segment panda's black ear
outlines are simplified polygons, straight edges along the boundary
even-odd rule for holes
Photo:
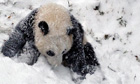
[[[73,33],[77,31],[77,29],[75,28],[67,28],[67,35],[75,34]]]
[[[49,30],[49,28],[48,24],[44,21],[40,21],[38,25],[39,29],[40,28],[44,35],[48,34]]]

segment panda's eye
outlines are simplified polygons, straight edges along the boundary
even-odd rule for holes
[[[40,28],[44,35],[48,34],[49,30],[48,24],[44,21],[40,21],[38,25],[39,29]]]
[[[55,53],[52,51],[50,50],[46,52],[49,56],[55,56]]]
[[[64,54],[66,53],[66,49],[61,53]]]

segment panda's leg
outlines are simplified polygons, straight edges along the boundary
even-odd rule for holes
[[[24,50],[25,48],[25,53],[24,51],[22,52],[28,55],[30,56],[28,56],[28,60],[27,62],[26,60],[27,64],[32,65],[37,62],[38,58],[40,54],[38,50],[34,44],[34,41],[30,40],[32,41],[26,42],[29,44],[27,45],[22,49]]]
[[[26,42],[25,38],[24,37],[23,33],[19,32],[21,31],[15,30],[9,38],[9,40],[7,40],[4,44],[2,48],[2,51],[1,52],[6,56],[11,57],[15,56],[18,51],[22,49]]]
[[[67,53],[63,54],[63,65],[66,66],[71,67],[69,68],[73,70],[71,71],[73,71],[80,75],[85,75],[86,63],[84,50],[84,46],[80,44],[83,44],[81,43],[80,42],[78,46],[77,43],[73,43],[72,47],[71,48]]]
[[[32,65],[37,62],[38,58],[40,54],[40,53],[34,44],[34,41],[32,40],[29,41],[28,40],[21,50],[18,50],[17,54],[18,58],[17,56],[19,62],[23,62],[29,64],[27,65]]]
[[[34,22],[33,22],[35,14],[36,14],[37,10],[36,8],[35,10],[31,12],[28,16],[29,17],[27,17],[19,22],[15,28],[14,32],[10,35],[9,40],[6,41],[3,46],[1,51],[5,56],[12,57],[16,55],[24,46],[27,40],[28,41],[32,39],[34,39],[33,32],[33,26]]]
[[[76,72],[76,73],[81,75],[85,75],[86,65],[85,55],[84,51],[83,38],[84,32],[81,25],[74,17],[75,16],[71,16],[71,20],[73,25],[73,28],[67,30],[67,34],[70,35],[72,34],[73,38],[73,43],[71,48],[67,53],[63,55],[64,59],[63,57],[63,61],[67,67],[68,65],[72,70],[72,71]]]
[[[92,46],[88,41],[84,46],[85,57],[86,61],[88,67],[87,68],[86,73],[90,73],[90,74],[94,73],[95,69],[96,71],[96,66],[99,66],[99,64],[95,54],[94,50]]]
[[[94,67],[98,65],[99,65],[99,64],[95,55],[95,53],[90,43],[87,42],[84,36],[84,30],[82,29],[82,25],[76,20],[74,16],[71,16],[71,20],[73,25],[73,27],[74,28],[70,29],[69,28],[68,35],[72,34],[73,36],[73,44],[70,51],[65,55],[64,56],[64,57],[68,57],[65,61],[67,62],[74,72],[75,72],[79,73],[84,76],[88,73],[92,73],[90,72],[93,71]],[[86,68],[89,66],[91,68]],[[92,69],[91,67],[92,65]]]

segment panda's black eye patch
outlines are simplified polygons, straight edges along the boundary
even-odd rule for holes
[[[44,21],[40,21],[38,25],[39,29],[40,28],[44,35],[48,34],[49,30],[49,28],[48,24]]]
[[[45,53],[48,54],[50,56],[55,56],[55,53],[52,51],[50,50]]]

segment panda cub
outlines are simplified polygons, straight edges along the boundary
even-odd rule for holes
[[[62,64],[78,74],[85,76],[88,73],[93,74],[97,66],[99,66],[99,64],[95,55],[95,53],[91,44],[86,40],[82,26],[68,10],[62,6],[54,3],[50,3],[42,6],[32,11],[29,15],[19,22],[15,28],[14,32],[11,34],[9,38],[4,44],[1,52],[6,56],[10,57],[14,57],[16,55],[20,56],[19,55],[23,53],[23,49],[27,49],[28,52],[30,52],[30,60],[29,65],[33,65],[37,60],[40,54],[45,56],[47,59],[49,64],[53,65],[51,66],[56,66]],[[25,44],[29,44],[26,47]]]

